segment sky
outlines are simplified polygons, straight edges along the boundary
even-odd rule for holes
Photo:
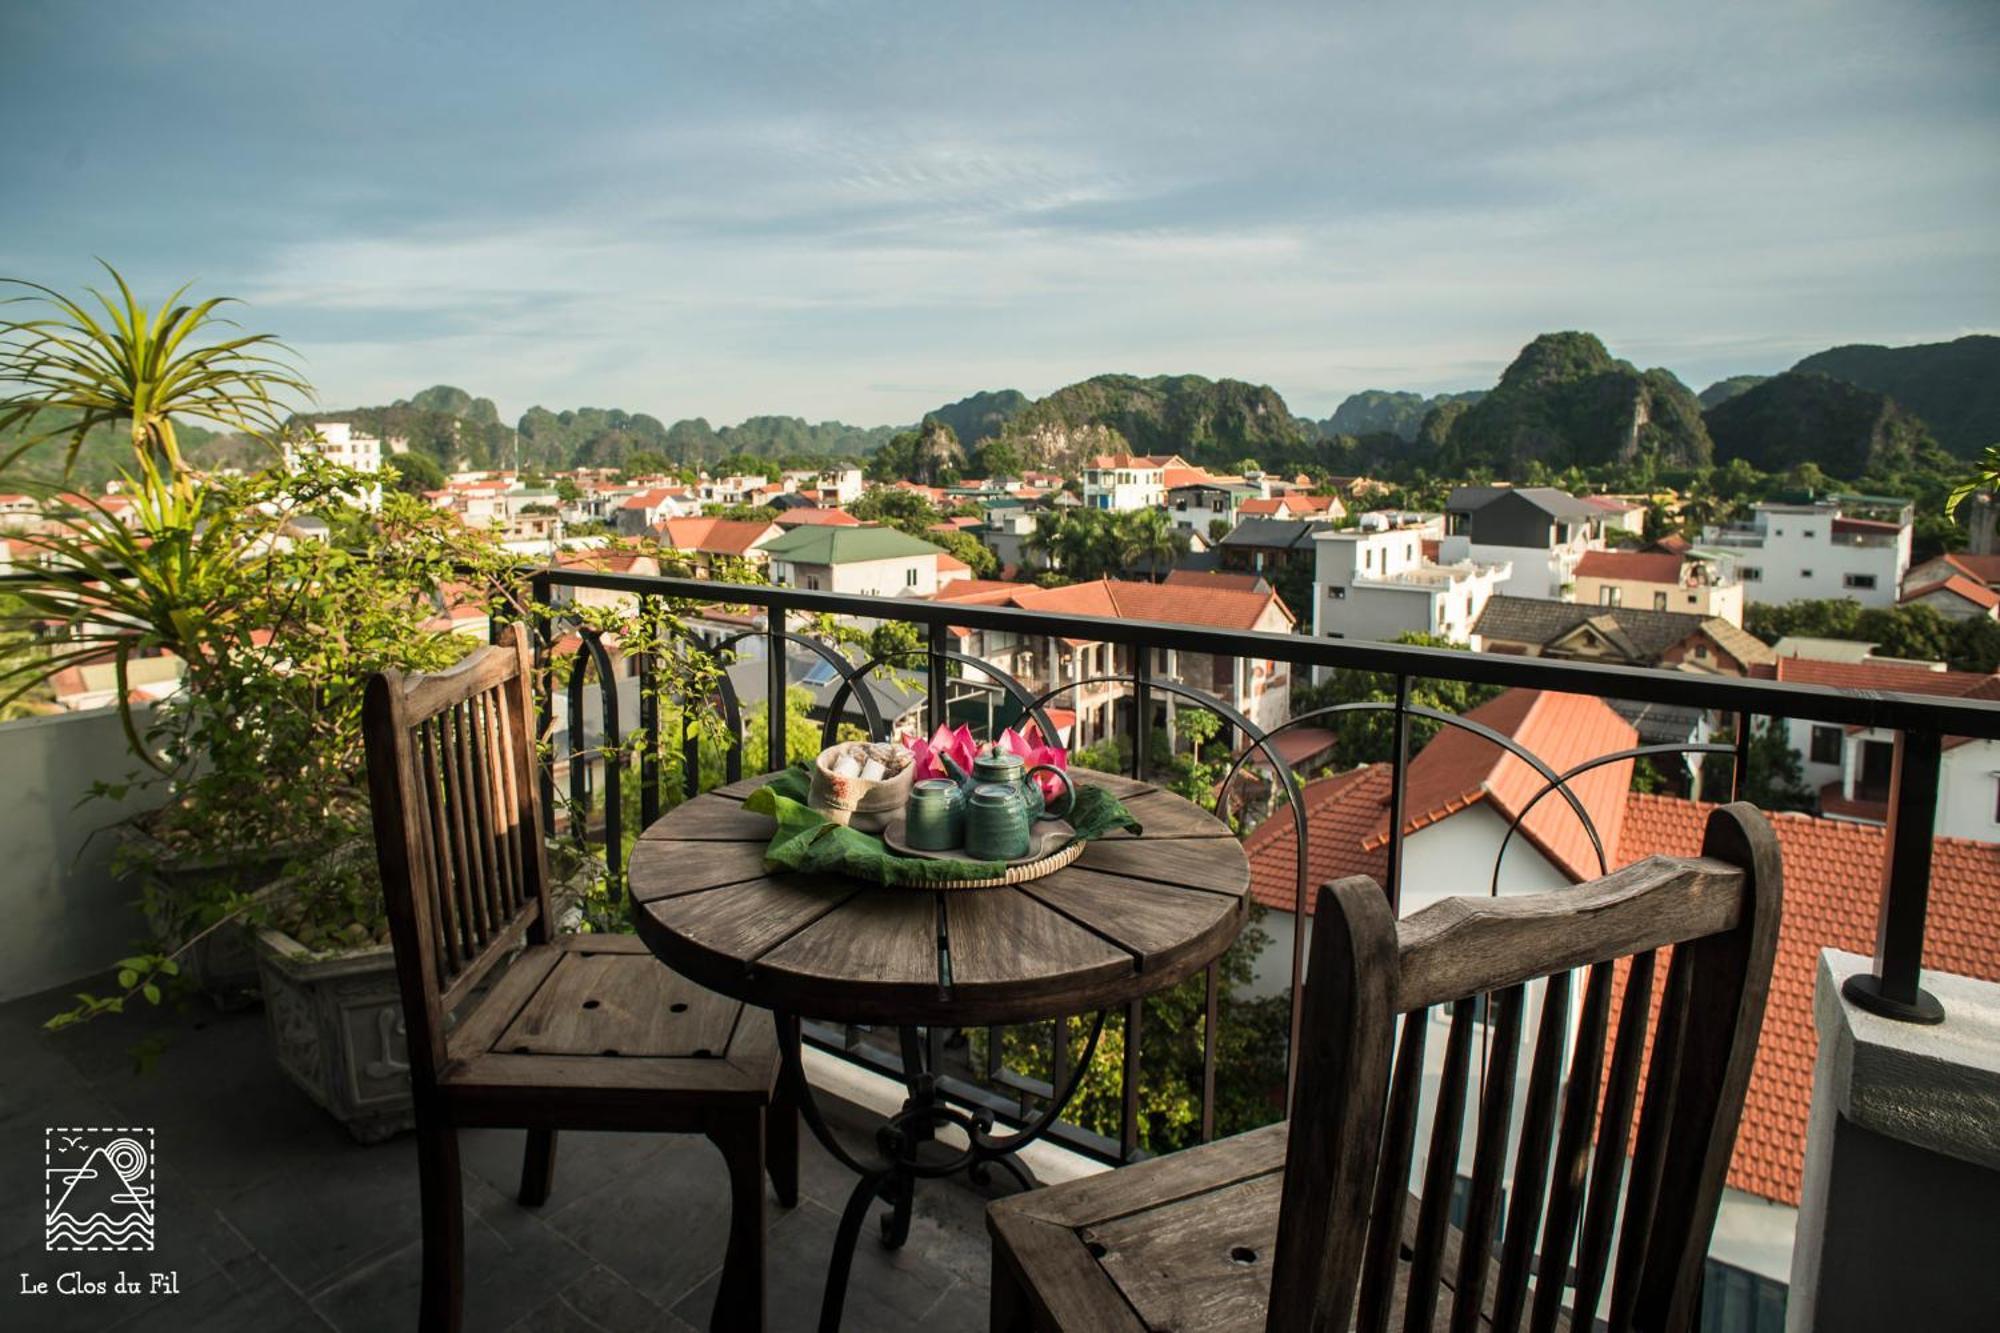
[[[893,425],[978,389],[1018,388],[1034,397],[1097,372],[1197,373],[1273,384],[1300,415],[1325,416],[1351,391],[1486,387],[1536,332],[1588,328],[1625,359],[1672,369],[1697,390],[1726,374],[1776,371],[1830,344],[1930,342],[2000,328],[2000,11],[1994,0],[1677,3],[1020,4],[885,3],[271,4],[6,0],[0,10],[0,273],[79,290],[101,255],[155,298],[182,282],[249,303],[240,319],[296,347],[324,408],[383,403],[444,382],[496,400],[502,413],[592,405],[729,423],[758,412]]]

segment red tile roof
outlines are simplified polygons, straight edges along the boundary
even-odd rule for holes
[[[1678,586],[1682,577],[1683,557],[1676,553],[1591,550],[1585,553],[1579,561],[1575,573],[1579,577],[1625,580],[1666,584]]]
[[[1941,557],[1948,563],[1969,577],[1985,585],[2000,584],[2000,554],[1978,555],[1966,553],[1951,553]]]
[[[1957,697],[1987,685],[1994,678],[1985,674],[1948,671],[1933,671],[1920,667],[1874,661],[1847,663],[1821,661],[1807,658],[1787,657],[1776,660],[1776,677],[1778,681],[1828,686],[1841,689],[1884,691]]]
[[[1252,573],[1237,573],[1217,571],[1177,570],[1169,571],[1165,580],[1166,586],[1225,588],[1254,592],[1263,581],[1262,576]]]
[[[1785,878],[1782,922],[1770,998],[1729,1178],[1732,1187],[1795,1207],[1799,1200],[1816,1043],[1813,1002],[1818,953],[1828,947],[1867,955],[1873,951],[1878,897],[1876,890],[1886,842],[1884,828],[1790,814],[1770,816],[1782,851]],[[1935,970],[2000,982],[2000,933],[1991,925],[2000,906],[2000,845],[1942,836],[1934,840],[1925,963]],[[1631,862],[1652,854],[1695,855],[1711,805],[1663,796],[1630,794],[1618,861]]]
[[[783,528],[809,525],[830,526],[860,526],[862,522],[840,508],[803,507],[789,510],[777,515],[773,521]]]
[[[1412,761],[1406,783],[1404,832],[1406,836],[1483,801],[1512,822],[1545,782],[1537,770],[1482,736],[1455,727],[1442,730]],[[1309,784],[1304,793],[1307,818],[1309,886],[1350,874],[1384,875],[1388,832],[1389,768],[1376,764]],[[1581,762],[1634,746],[1638,734],[1609,707],[1593,697],[1519,689],[1509,691],[1465,716],[1514,739],[1560,773]],[[1554,865],[1577,882],[1597,875],[1600,867],[1584,827],[1559,794],[1551,793],[1536,803],[1521,826],[1522,835]],[[1278,814],[1260,824],[1244,839],[1252,870],[1252,893],[1266,906],[1291,911],[1295,893],[1296,855],[1293,819]],[[1597,827],[1613,866],[1619,844],[1632,761],[1626,760],[1587,771],[1569,784]]]
[[[936,558],[936,568],[939,573],[963,571],[969,571],[969,567],[965,562],[946,552],[940,552]]]
[[[1246,630],[1258,627],[1274,602],[1287,624],[1293,623],[1292,614],[1275,592],[1226,587],[1103,579],[1051,588],[980,580],[958,581],[938,594],[942,599],[1009,605],[1045,612]]]
[[[1908,603],[1939,591],[1948,591],[1989,612],[1996,606],[2000,606],[2000,596],[1991,591],[1984,583],[1962,574],[1955,574],[1948,578],[1909,590],[1900,598],[1900,602]]]
[[[672,518],[655,527],[664,544],[682,550],[692,550],[704,553],[740,556],[748,554],[754,546],[772,533],[774,524],[766,522],[724,519],[712,517]]]

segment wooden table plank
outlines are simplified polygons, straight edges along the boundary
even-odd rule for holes
[[[1134,796],[1159,790],[1154,784],[1133,779],[1123,775],[1082,768],[1076,768],[1073,773],[1076,782],[1103,787],[1122,801],[1127,801]]]
[[[729,841],[767,842],[776,829],[776,821],[770,816],[744,809],[740,800],[712,791],[680,805],[642,832],[640,840]]]
[[[1234,837],[1163,839],[1113,839],[1092,841],[1072,867],[1218,894],[1241,896],[1249,890],[1249,868],[1245,853]]]
[[[1018,886],[1022,892],[1054,908],[1113,943],[1133,953],[1140,971],[1170,971],[1193,956],[1204,962],[1212,953],[1212,937],[1221,932],[1225,943],[1239,932],[1246,909],[1241,897],[1204,893],[1072,867],[1045,878]]]
[[[947,999],[942,983],[936,894],[927,891],[879,888],[862,893],[765,954],[754,964],[751,972],[792,1010],[834,1020],[862,1022],[891,1021],[913,1004],[937,1006]],[[867,989],[867,1012],[857,1011],[851,1004],[857,987]]]
[[[642,839],[633,845],[627,879],[634,899],[641,903],[765,878],[763,856],[766,843],[724,843],[655,839],[650,841]]]
[[[983,1001],[1050,1002],[1088,993],[1094,984],[1129,979],[1138,971],[1132,954],[1105,941],[1015,887],[947,892],[943,895],[952,998],[974,1009]],[[1060,1004],[1050,1012],[1070,1012]]]
[[[866,889],[864,885],[841,879],[816,880],[799,874],[765,878],[640,904],[642,935],[668,963],[707,985],[723,987],[712,975],[727,978],[729,994],[744,992],[748,964]],[[663,948],[663,932],[672,947]],[[647,922],[660,929],[645,930]]]
[[[1211,814],[1172,793],[1156,790],[1120,799],[1142,826],[1144,840],[1202,837],[1232,837],[1228,827]],[[1132,840],[1135,836],[1126,829],[1107,836],[1107,840]]]

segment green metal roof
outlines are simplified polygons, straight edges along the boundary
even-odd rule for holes
[[[836,565],[857,562],[944,553],[943,548],[890,527],[882,526],[841,527],[823,526],[801,526],[764,545],[761,549],[773,559],[803,564]]]

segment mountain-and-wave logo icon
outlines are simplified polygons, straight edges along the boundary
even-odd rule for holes
[[[153,1131],[149,1128],[49,1127],[45,1132],[45,1248],[49,1251],[151,1251],[154,1247],[154,1174]]]

